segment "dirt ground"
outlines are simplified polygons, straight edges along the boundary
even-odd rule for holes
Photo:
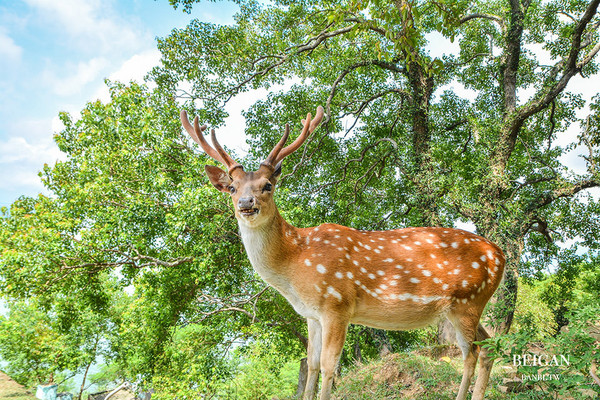
[[[0,400],[36,400],[34,394],[26,390],[24,387],[13,380],[1,371],[0,372]]]

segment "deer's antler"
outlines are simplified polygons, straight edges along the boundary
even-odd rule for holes
[[[311,133],[315,130],[322,120],[324,115],[324,108],[318,105],[315,117],[313,120],[310,112],[308,113],[306,119],[302,120],[303,128],[302,132],[293,143],[284,148],[283,147],[289,136],[289,124],[286,124],[284,135],[276,145],[262,164],[272,167],[276,166],[281,161],[286,157],[295,151],[304,143]]]
[[[235,169],[240,168],[243,170],[243,166],[238,163],[227,153],[217,141],[214,129],[211,129],[211,138],[214,148],[207,142],[203,135],[203,131],[208,127],[205,125],[200,126],[197,115],[194,119],[193,126],[190,124],[186,110],[181,110],[180,117],[182,124],[185,129],[195,142],[199,144],[206,153],[208,155],[228,168],[228,172],[230,176]]]

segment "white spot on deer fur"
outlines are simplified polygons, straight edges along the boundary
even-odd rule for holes
[[[375,243],[375,240],[374,239],[370,239],[370,242]]]
[[[377,274],[381,276],[385,275],[385,272],[381,270],[379,270],[378,269]]]
[[[449,265],[449,262],[448,261],[444,261],[443,264],[445,265]]]
[[[485,255],[482,255],[480,258],[482,262],[485,262],[487,259]]]
[[[334,238],[336,238],[336,239],[340,238],[340,235],[335,235]]]
[[[359,280],[356,280],[354,281],[356,285],[360,286],[361,284]]]
[[[485,286],[486,282],[484,280],[481,285],[481,289],[485,288]]]
[[[371,257],[367,256],[365,256],[365,258],[367,261],[371,261]]]
[[[347,237],[348,240],[352,242],[353,241],[351,237]]]
[[[369,272],[368,277],[371,279],[375,279],[376,277],[374,274],[370,273]]]
[[[324,241],[325,244],[329,244],[330,243],[329,240],[324,240]]]
[[[342,273],[338,271],[338,272],[335,273],[335,276],[339,279],[343,278],[343,274]]]
[[[348,260],[349,259],[352,257],[350,255],[346,253],[345,256]]]
[[[320,293],[322,292],[321,288],[316,284],[314,284],[315,289]]]
[[[403,269],[404,267],[401,265],[396,265],[395,268],[399,269]]]
[[[357,260],[353,260],[353,265],[354,263],[357,267],[359,264],[359,262]]]
[[[430,239],[426,239],[426,242],[430,244],[434,243],[432,242],[434,241]]]
[[[360,270],[362,273],[366,273],[368,271],[363,267],[361,267]]]
[[[374,249],[374,252],[379,254],[381,251],[382,250],[376,249]]]
[[[449,246],[444,242],[442,242],[441,241],[440,246],[444,248]]]
[[[462,301],[463,304],[466,304],[467,303],[467,299],[465,298],[463,298]]]
[[[398,282],[396,280],[392,280],[391,282],[390,280],[390,285],[395,286],[397,286]]]
[[[463,280],[462,282],[462,286],[466,288],[468,284],[467,280]]]
[[[421,243],[420,241],[415,241],[414,244],[418,246],[422,244]]]
[[[418,283],[421,281],[417,278],[413,278],[415,277],[411,278],[410,277],[410,282],[414,283]]]
[[[394,239],[390,241],[392,242],[390,243],[396,244],[399,242],[395,239]]]
[[[460,270],[461,269],[457,268],[453,270],[453,273],[456,275],[458,275],[460,271]]]
[[[327,289],[327,293],[330,294],[336,298],[340,301],[342,300],[342,297],[340,293],[335,290],[332,286],[329,286]]]
[[[423,270],[422,272],[424,276],[431,276],[431,272],[428,270]]]
[[[368,250],[371,250],[371,247],[368,245],[363,246]]]
[[[353,273],[351,272],[347,272],[346,275],[349,279],[352,279],[353,277]]]
[[[479,268],[480,264],[477,262],[472,262],[472,267],[476,269]]]
[[[318,237],[317,237],[313,239],[315,242],[319,242],[321,239]]]
[[[430,257],[434,259],[436,258],[436,255],[434,254],[430,254]]]
[[[385,262],[386,262],[390,263],[394,261],[392,258],[388,258],[382,261]]]
[[[407,262],[411,262],[414,260],[411,258],[407,258],[406,260]]]
[[[358,244],[359,246],[364,247],[364,244],[363,243],[359,241]]]
[[[451,247],[455,248],[459,248],[457,247],[459,246],[457,242],[452,242],[451,245]]]
[[[476,298],[475,297],[475,295],[473,294],[469,297],[472,299]]]
[[[467,244],[470,242],[469,239],[464,239],[464,242]]]
[[[309,259],[305,259],[304,261],[305,265],[310,267],[312,264],[312,263]]]
[[[382,284],[380,285],[381,289],[385,290],[389,288],[388,287],[386,284]]]
[[[413,249],[409,246],[403,245],[403,247],[407,250],[411,250]]]
[[[322,274],[326,273],[326,269],[322,264],[318,264],[316,268],[318,272]]]
[[[424,266],[424,264],[419,264],[418,263],[417,268],[422,269]]]
[[[495,264],[498,265],[500,264],[500,261],[497,257],[495,260]]]
[[[433,279],[434,283],[441,283],[441,280],[438,278],[436,277]],[[423,271],[424,274],[426,271]]]
[[[378,249],[382,249],[380,250],[384,249],[384,246],[380,246],[382,245],[378,246]]]
[[[449,286],[448,284],[443,284],[442,288],[443,290],[447,290]]]
[[[354,251],[358,252],[359,250],[359,248],[355,246],[353,246]]]
[[[382,292],[382,290],[378,288],[376,288],[375,291],[377,294],[381,294]]]
[[[341,251],[345,249],[341,247],[337,247],[338,250]]]

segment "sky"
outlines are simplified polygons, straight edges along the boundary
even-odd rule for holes
[[[58,112],[65,111],[77,116],[88,101],[108,99],[108,91],[104,83],[105,78],[127,82],[131,80],[143,81],[144,75],[159,62],[160,54],[156,47],[156,37],[166,37],[172,29],[184,27],[194,18],[221,24],[232,23],[237,6],[229,2],[203,2],[195,6],[191,14],[173,8],[166,0],[0,0],[0,206],[8,206],[21,195],[34,196],[44,191],[38,173],[45,163],[52,164],[64,158],[53,141],[53,134],[61,129]]]

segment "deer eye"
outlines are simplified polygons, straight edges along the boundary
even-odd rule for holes
[[[263,192],[266,191],[271,191],[272,189],[272,184],[270,183],[266,183],[264,187],[263,188]]]
[[[236,190],[233,186],[234,185],[230,185],[229,187],[228,185],[228,190],[229,190],[231,194],[233,194],[237,191]]]

